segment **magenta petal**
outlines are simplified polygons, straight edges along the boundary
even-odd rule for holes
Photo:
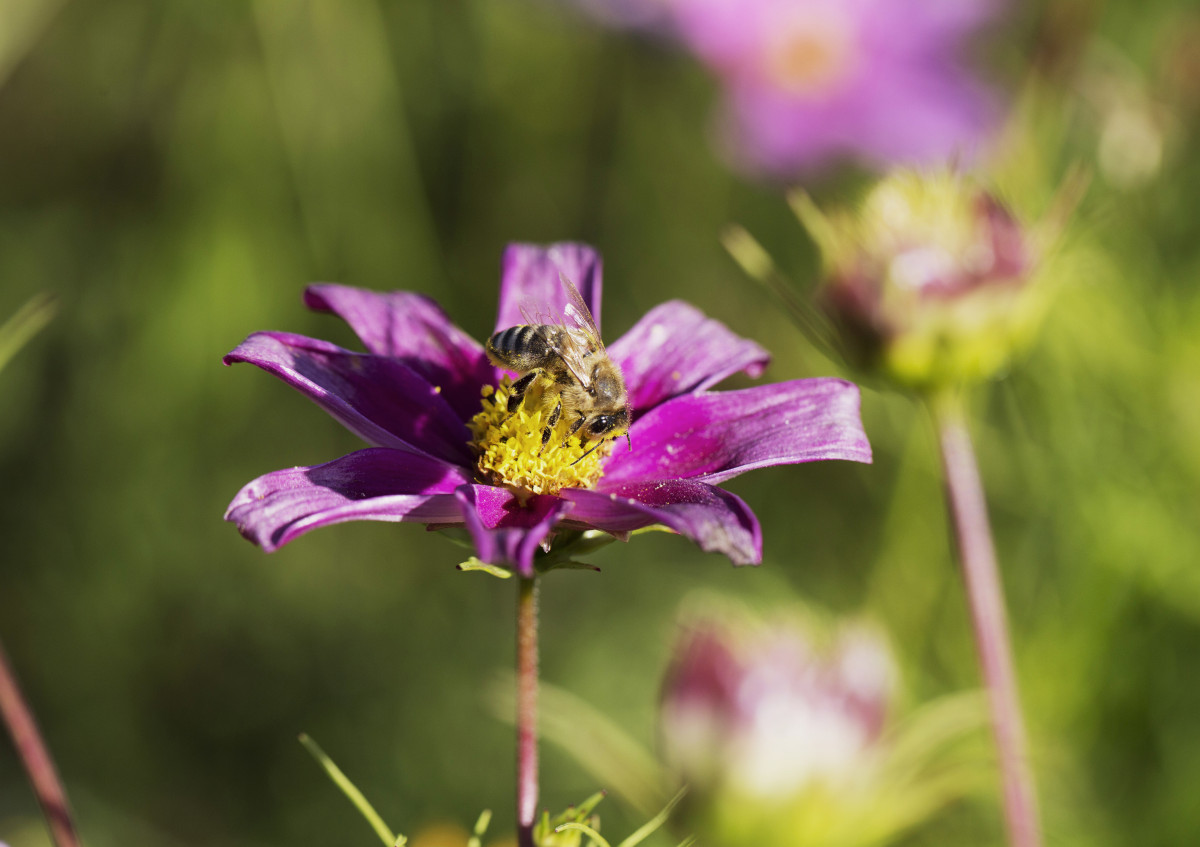
[[[601,318],[602,261],[598,253],[588,245],[570,242],[561,242],[545,246],[515,243],[508,246],[503,254],[501,285],[496,331],[528,322],[522,314],[522,307],[532,308],[548,315],[562,316],[568,301],[558,275],[562,273],[575,285],[590,310],[597,327]]]
[[[571,503],[549,496],[535,496],[523,507],[512,493],[505,489],[483,485],[463,485],[455,493],[463,521],[472,535],[479,559],[493,565],[514,567],[519,575],[528,577],[534,574],[533,559],[539,547],[561,517],[573,507]]]
[[[310,397],[349,429],[372,445],[412,450],[461,465],[468,465],[472,460],[467,445],[470,435],[461,419],[440,394],[421,376],[397,360],[375,355],[352,353],[330,343],[288,333],[256,332],[223,359],[226,365],[245,361],[272,373]]]
[[[605,478],[600,490],[567,489],[561,493],[576,505],[570,514],[570,520],[612,532],[625,532],[659,522],[692,540],[705,551],[723,553],[736,565],[757,564],[762,560],[761,531],[755,515],[740,498],[714,486],[691,480],[664,480],[609,484]]]
[[[670,301],[653,308],[632,328],[608,348],[611,358],[622,367],[631,405],[636,410],[649,409],[675,396],[708,388],[741,370],[753,377],[759,377],[771,357],[766,350],[753,341],[738,336],[718,321],[711,319],[691,305],[681,301]]]
[[[716,484],[753,468],[828,459],[871,462],[871,450],[859,416],[859,392],[856,386],[840,379],[825,378],[789,381],[737,391],[679,396],[651,410],[635,422],[630,432],[633,451],[617,449],[606,465],[602,486],[629,480],[693,478]]]
[[[308,287],[304,295],[306,305],[312,310],[335,313],[346,321],[372,354],[395,357],[439,388],[461,419],[466,419],[479,410],[481,386],[496,382],[495,370],[488,361],[481,345],[451,322],[439,305],[424,295],[401,291],[384,293],[334,284],[316,284]]]
[[[270,553],[311,529],[352,520],[411,521],[430,523],[459,522],[460,512],[451,492],[470,478],[465,471],[420,454],[384,448],[363,449],[323,465],[280,470],[260,477],[247,484],[233,499],[225,516],[247,538]]]

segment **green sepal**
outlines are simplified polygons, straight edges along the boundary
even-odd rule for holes
[[[436,532],[452,543],[460,547],[473,551],[475,547],[473,539],[469,532],[464,527],[456,526],[430,526],[429,531]]]
[[[674,529],[662,524],[653,524],[631,531],[630,536],[642,535],[643,534],[659,532],[670,534],[678,534]]]
[[[456,566],[458,570],[465,572],[477,571],[486,573],[492,576],[503,579],[511,578],[514,573],[510,570],[503,567],[486,563],[473,556]]]
[[[536,563],[535,568],[539,574],[549,572],[555,570],[587,570],[597,572],[601,571],[601,567],[571,559],[548,562],[540,561]]]
[[[611,534],[598,530],[572,531],[560,533],[554,545],[549,552],[540,553],[535,560],[535,569],[540,574],[560,569],[601,571],[599,567],[580,561],[577,557],[587,554],[611,544],[616,538]]]

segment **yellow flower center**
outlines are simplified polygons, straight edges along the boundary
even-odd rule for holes
[[[853,65],[853,34],[847,23],[835,14],[824,14],[805,12],[786,20],[770,35],[762,58],[764,71],[768,79],[787,92],[799,97],[817,97],[828,93],[847,77]]]
[[[603,474],[602,465],[611,450],[611,440],[599,446],[593,441],[584,446],[577,435],[567,437],[570,415],[562,414],[544,447],[541,439],[554,405],[543,402],[543,386],[538,380],[528,390],[523,401],[513,413],[506,411],[513,381],[505,376],[498,387],[487,386],[483,388],[482,410],[467,424],[473,436],[471,444],[477,455],[477,468],[483,482],[508,488],[523,500],[534,494],[557,494],[562,488],[592,488]]]

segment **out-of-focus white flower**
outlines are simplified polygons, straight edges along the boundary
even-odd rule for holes
[[[660,732],[665,762],[692,791],[685,811],[701,842],[716,847],[839,847],[882,843],[929,814],[970,782],[949,786],[927,777],[926,765],[941,753],[923,742],[895,744],[898,739],[886,731],[898,681],[896,666],[881,635],[862,625],[847,625],[823,643],[811,629],[792,622],[768,624],[726,615],[695,620],[684,628],[665,679],[660,715]]]

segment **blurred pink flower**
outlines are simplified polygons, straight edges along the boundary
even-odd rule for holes
[[[709,847],[873,847],[892,842],[977,783],[987,766],[962,755],[959,743],[981,726],[983,713],[977,698],[937,700],[896,721],[892,715],[899,673],[882,636],[860,625],[843,625],[821,638],[806,617],[766,623],[728,609],[696,618],[680,637],[664,685],[660,713],[660,737],[664,761],[690,790],[682,812],[685,824]]]
[[[722,138],[736,164],[749,170],[790,178],[845,159],[878,168],[896,164],[922,164],[970,156],[984,143],[997,112],[995,98],[959,61],[966,41],[994,16],[995,0],[660,0],[649,5],[658,14],[637,18],[621,13],[622,3],[606,0],[613,17],[627,24],[670,33],[719,77],[725,94]]]
[[[883,731],[896,676],[891,657],[880,640],[865,630],[846,630],[829,651],[818,650],[810,638],[798,629],[785,626],[744,631],[706,621],[684,633],[666,679],[661,714],[664,754],[683,779],[701,792],[716,790],[763,799],[795,797],[816,782],[838,782],[860,770]]]

